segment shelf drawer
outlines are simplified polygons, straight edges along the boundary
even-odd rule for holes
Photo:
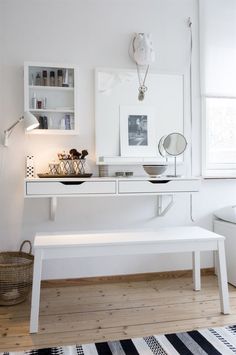
[[[41,196],[48,195],[46,196],[64,195],[68,195],[99,194],[116,194],[116,185],[115,181],[55,181],[40,181],[34,182],[28,181],[30,182],[26,182],[26,196],[37,195]]]
[[[136,194],[161,193],[168,193],[189,192],[195,192],[199,191],[200,184],[200,180],[175,180],[177,181],[169,180],[138,180],[134,181],[119,181],[118,190],[119,188],[119,194],[133,194],[138,193]]]

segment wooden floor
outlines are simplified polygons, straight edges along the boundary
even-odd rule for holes
[[[28,349],[32,348],[71,344],[120,339],[170,332],[174,332],[212,326],[220,326],[230,324],[236,324],[236,288],[230,287],[231,314],[226,316],[220,314],[220,304],[216,277],[212,275],[202,277],[202,290],[198,292],[193,292],[191,277],[183,277],[179,278],[130,282],[123,282],[65,287],[43,288],[41,292],[40,321],[40,329],[38,334],[29,335],[29,325],[30,301],[10,307],[0,307],[0,328],[1,332],[0,345],[0,351]]]

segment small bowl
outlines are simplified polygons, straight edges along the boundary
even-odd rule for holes
[[[131,171],[126,171],[125,174],[126,177],[130,177],[133,176],[133,172]]]
[[[115,171],[115,176],[118,177],[124,177],[125,175],[125,173],[121,171],[117,171],[116,173]]]
[[[143,165],[143,167],[146,173],[151,176],[158,176],[163,174],[167,169],[168,165],[166,164],[161,164],[157,165]]]

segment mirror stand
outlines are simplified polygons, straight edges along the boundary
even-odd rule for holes
[[[170,157],[174,157],[174,175],[172,174],[166,176],[170,177],[179,177],[182,175],[177,175],[177,156],[183,154],[187,146],[187,142],[186,139],[183,134],[175,132],[174,132],[170,134],[161,138],[158,145],[159,152],[162,156],[167,158]]]
[[[181,175],[177,175],[177,156],[174,156],[174,174],[168,174],[167,177],[181,177]]]

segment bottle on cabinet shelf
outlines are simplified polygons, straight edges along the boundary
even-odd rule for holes
[[[63,82],[62,86],[64,87],[68,87],[69,86],[68,81],[68,69],[64,69],[63,76]]]
[[[35,81],[35,85],[38,86],[42,85],[41,84],[41,77],[40,73],[37,73]]]
[[[44,116],[43,119],[43,127],[44,129],[48,129],[48,121],[47,116]]]
[[[48,120],[47,116],[39,116],[38,120],[39,122],[39,129],[48,129]]]
[[[54,71],[50,71],[50,86],[55,86],[55,72]]]
[[[40,116],[38,117],[39,125],[38,129],[43,129],[43,116]]]
[[[47,107],[47,97],[44,97],[42,101],[42,105],[43,107],[41,108],[46,109]]]
[[[42,100],[40,99],[41,100],[37,100],[37,109],[42,109]]]
[[[62,117],[60,123],[60,128],[61,130],[65,130],[66,128],[65,117]]]
[[[60,87],[62,87],[63,83],[63,72],[60,68],[57,72],[57,85]]]
[[[70,116],[71,115],[67,114],[65,116],[65,128],[66,130],[70,130],[71,129],[71,125]]]
[[[49,80],[47,70],[43,70],[43,86],[49,86]]]
[[[70,115],[70,129],[73,130],[75,129],[75,121],[74,123],[75,119],[74,121],[74,115]]]
[[[36,109],[37,107],[37,99],[35,91],[33,94],[32,101],[31,100],[32,106],[31,104],[32,108],[32,109]]]

